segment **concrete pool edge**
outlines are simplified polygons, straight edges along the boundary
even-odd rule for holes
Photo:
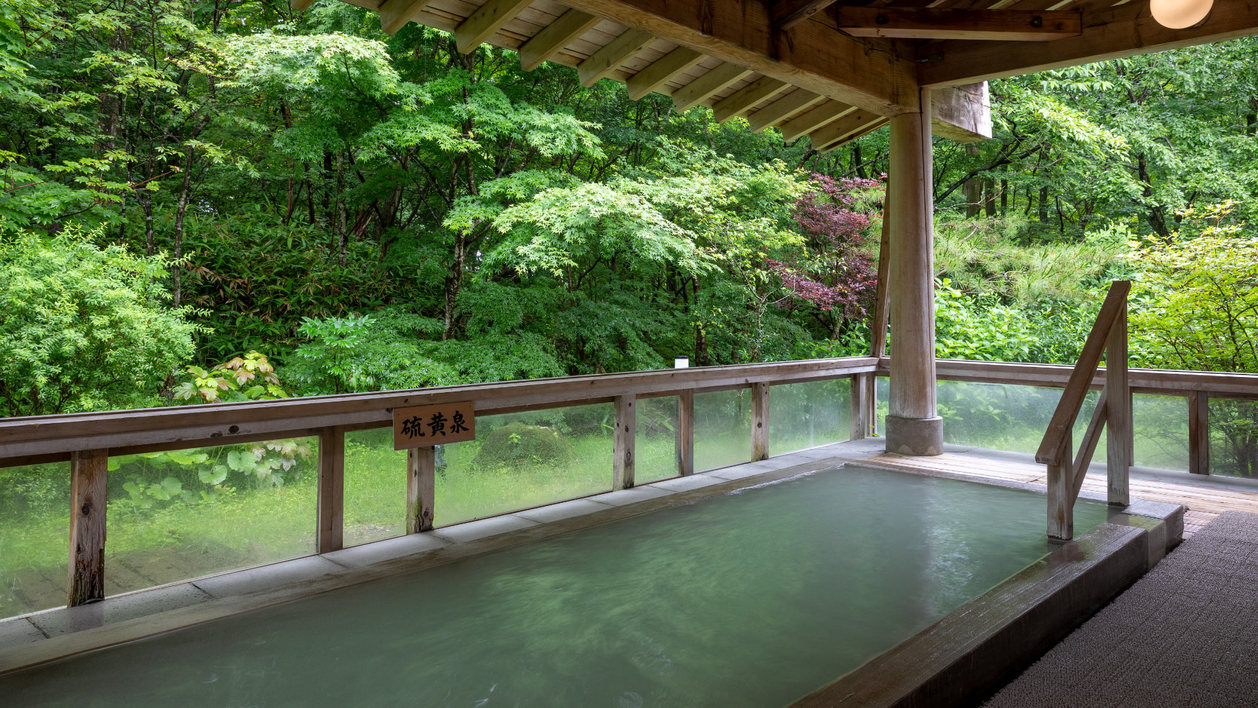
[[[1139,513],[1121,513],[1081,537],[1060,546],[1044,558],[900,644],[796,702],[794,706],[957,706],[978,704],[1018,674],[1143,575],[1179,542],[1184,508],[1144,502]],[[1151,514],[1166,512],[1159,520]]]
[[[697,500],[836,467],[833,449],[841,443],[690,475],[657,481],[620,491],[608,492],[365,544],[325,554],[311,555],[115,595],[99,602],[72,608],[52,608],[0,620],[0,675],[89,652],[391,576],[424,569]]]

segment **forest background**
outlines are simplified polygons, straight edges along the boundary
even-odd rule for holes
[[[866,353],[888,139],[884,129],[827,154],[737,119],[718,125],[706,107],[677,114],[663,94],[630,101],[622,85],[608,80],[584,89],[571,69],[551,64],[523,73],[515,53],[485,45],[463,56],[444,33],[412,24],[390,38],[371,12],[330,0],[294,14],[282,0],[190,2],[186,0],[0,0],[0,414],[9,416],[660,368],[685,354],[698,366]],[[1258,201],[1258,76],[1253,39],[1245,39],[993,82],[994,139],[976,144],[935,142],[939,357],[1062,363],[1073,362],[1108,281],[1135,278],[1133,352],[1136,366],[1258,371],[1252,332],[1258,313],[1258,243],[1250,226]]]

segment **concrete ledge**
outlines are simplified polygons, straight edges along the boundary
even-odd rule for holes
[[[1107,602],[1138,579],[1146,570],[1148,532],[1140,528],[1102,524],[1081,538],[1069,542],[984,595],[968,603],[910,639],[794,704],[798,706],[912,706],[933,707],[971,705],[991,694],[1091,616]]]

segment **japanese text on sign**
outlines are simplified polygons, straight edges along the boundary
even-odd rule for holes
[[[398,409],[394,409],[394,449],[403,449],[429,446],[475,439],[475,423],[474,406],[472,402],[456,403]]]

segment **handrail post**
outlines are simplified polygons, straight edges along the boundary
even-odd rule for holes
[[[678,397],[678,413],[675,444],[676,464],[678,475],[687,476],[694,474],[694,389],[688,389],[681,392]]]
[[[67,606],[72,607],[104,599],[104,555],[106,538],[107,484],[108,450],[90,450],[71,453],[71,524],[70,531]]]
[[[869,422],[870,397],[867,382],[872,376],[868,374],[858,374],[850,377],[850,440],[860,440],[866,438],[870,429]]]
[[[635,486],[636,403],[634,394],[616,396],[614,404],[613,468],[613,490],[628,489]]]
[[[1108,504],[1126,507],[1130,503],[1129,484],[1129,472],[1133,459],[1133,438],[1132,397],[1128,378],[1128,347],[1127,302],[1125,297],[1107,339],[1105,394],[1107,398],[1107,472]]]
[[[319,435],[317,501],[318,509],[317,553],[327,553],[341,549],[343,545],[343,527],[345,430],[339,427],[321,429]]]
[[[769,384],[765,382],[757,382],[752,385],[752,461],[758,461],[767,459],[769,455]]]
[[[1058,453],[1058,461],[1048,465],[1047,486],[1048,512],[1047,534],[1051,539],[1064,541],[1073,538],[1073,525],[1072,474],[1074,466],[1073,459],[1073,441],[1071,432],[1067,431],[1064,437],[1062,446]]]
[[[1208,394],[1203,391],[1190,391],[1188,395],[1188,407],[1189,469],[1190,473],[1206,475],[1210,473],[1209,400]]]
[[[432,530],[434,517],[435,475],[435,447],[429,446],[408,449],[406,533],[410,534]]]

